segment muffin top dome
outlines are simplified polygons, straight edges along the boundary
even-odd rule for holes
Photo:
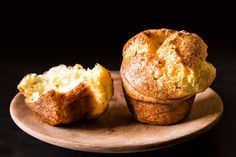
[[[139,33],[130,39],[125,45],[123,49],[123,59],[121,67],[121,74],[123,78],[133,89],[144,96],[156,99],[179,99],[193,95],[203,91],[211,85],[216,75],[216,70],[213,65],[206,61],[207,53],[207,46],[204,42],[198,35],[184,31],[177,31],[169,29],[155,29],[151,30],[147,30]]]

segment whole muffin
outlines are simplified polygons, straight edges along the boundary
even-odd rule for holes
[[[204,42],[198,35],[184,31],[177,31],[169,29],[155,29],[151,30],[146,30],[137,34],[126,43],[123,49],[123,58],[120,71],[125,95],[128,106],[135,119],[141,122],[154,124],[165,125],[176,123],[187,117],[191,110],[191,106],[194,100],[196,94],[203,91],[211,85],[216,75],[216,70],[213,65],[206,61],[207,53],[207,46]]]

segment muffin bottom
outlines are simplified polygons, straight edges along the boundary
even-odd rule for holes
[[[174,100],[169,101],[166,103],[154,103],[142,101],[129,97],[124,91],[125,98],[127,103],[127,105],[131,113],[136,120],[142,123],[145,123],[159,125],[169,125],[177,123],[184,119],[188,116],[190,112],[196,95],[181,100],[177,99],[176,101]]]

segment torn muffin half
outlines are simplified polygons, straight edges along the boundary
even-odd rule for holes
[[[33,113],[42,121],[50,125],[56,125],[64,123],[70,123],[83,118],[92,119],[96,118],[102,115],[107,109],[111,98],[113,94],[113,85],[111,75],[109,71],[105,68],[99,64],[98,64],[92,69],[85,70],[81,65],[77,64],[71,68],[71,66],[61,65],[53,67],[44,73],[39,75],[34,73],[26,75],[21,81],[18,86],[19,91],[25,96],[25,100],[26,104]]]

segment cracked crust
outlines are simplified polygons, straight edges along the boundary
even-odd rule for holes
[[[125,45],[123,51],[123,59],[121,67],[121,75],[125,78],[132,88],[141,94],[154,99],[177,99],[196,94],[203,91],[210,86],[214,79],[216,74],[216,69],[210,63],[206,62],[207,50],[207,46],[200,37],[195,34],[182,31],[177,31],[165,29],[160,29],[158,30],[147,30],[138,34],[129,40]]]
[[[196,94],[203,91],[211,85],[216,75],[216,70],[211,64],[206,61],[207,53],[207,46],[204,42],[198,35],[184,31],[177,31],[169,29],[154,29],[152,30],[147,30],[139,33],[133,37],[124,45],[123,52],[123,58],[120,71],[125,97],[129,108],[134,118],[141,122],[162,125],[169,125],[180,121],[186,117],[189,113]]]

